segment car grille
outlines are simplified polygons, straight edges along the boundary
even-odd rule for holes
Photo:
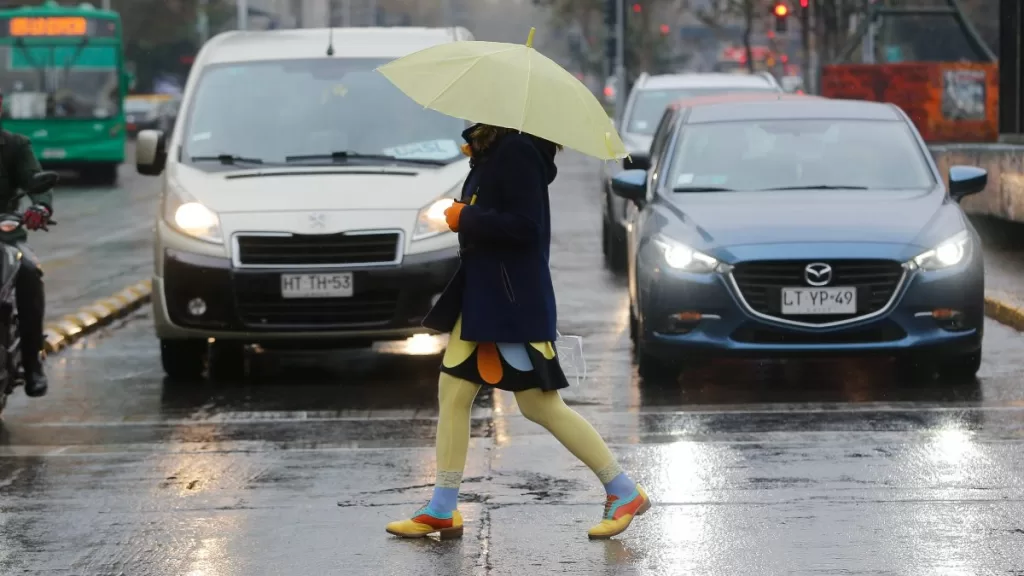
[[[362,293],[356,292],[352,297],[338,298],[283,299],[280,295],[280,279],[278,275],[247,274],[234,277],[234,287],[239,318],[243,324],[254,329],[265,328],[360,329],[387,324],[394,319],[399,304],[400,294],[398,290],[375,290]]]
[[[394,263],[398,258],[401,235],[395,231],[378,233],[299,235],[282,236],[238,235],[236,241],[238,263],[244,266],[346,265],[368,265]]]
[[[828,345],[880,343],[897,341],[906,337],[906,333],[897,325],[890,321],[883,321],[879,324],[865,329],[842,329],[825,332],[802,332],[790,331],[749,324],[743,325],[733,333],[732,339],[738,342],[768,345]]]
[[[882,310],[891,299],[904,273],[903,265],[897,261],[879,260],[847,260],[823,261],[831,265],[833,275],[830,287],[857,287],[857,313],[847,315],[804,315],[785,317],[781,314],[782,287],[807,287],[804,272],[806,265],[822,260],[807,261],[755,261],[736,264],[732,272],[732,276],[744,299],[751,308],[759,313],[782,319],[810,324],[823,324],[851,320]]]

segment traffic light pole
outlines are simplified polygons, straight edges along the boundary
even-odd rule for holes
[[[625,30],[625,0],[615,0],[616,11],[615,28],[616,45],[615,64],[614,68],[616,81],[615,106],[615,121],[620,123],[623,119],[627,86],[625,75],[625,50],[624,46],[626,37]]]

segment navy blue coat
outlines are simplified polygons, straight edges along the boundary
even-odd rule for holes
[[[467,204],[475,193],[477,197],[475,204],[465,206],[460,214],[459,229],[461,260],[459,269],[423,323],[425,327],[444,332],[451,332],[460,313],[462,317],[461,335],[464,340],[479,342],[517,342],[554,341],[556,337],[556,305],[549,264],[551,234],[548,186],[558,173],[554,163],[555,147],[551,143],[526,134],[514,133],[499,137],[489,148],[484,158],[475,160],[461,195]]]

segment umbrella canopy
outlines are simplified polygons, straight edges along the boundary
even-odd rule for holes
[[[420,105],[460,119],[518,130],[537,136],[597,158],[606,160],[627,157],[626,149],[606,111],[587,87],[559,65],[535,50],[531,44],[536,29],[531,29],[526,45],[477,41],[461,41],[434,46],[395,60],[378,68],[379,72]]]

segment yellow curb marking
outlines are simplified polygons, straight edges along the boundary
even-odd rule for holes
[[[1007,325],[1020,331],[1024,331],[1024,309],[1022,309],[991,297],[985,296],[985,314],[990,317],[1003,324]]]
[[[84,335],[94,327],[107,322],[150,296],[152,289],[152,281],[147,279],[126,287],[110,297],[99,300],[90,305],[80,308],[77,312],[65,316],[60,320],[46,324],[44,331],[44,349],[49,353],[57,352],[73,343],[79,337]]]

